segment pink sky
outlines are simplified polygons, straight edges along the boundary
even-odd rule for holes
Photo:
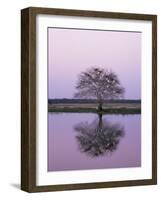
[[[141,99],[141,33],[135,32],[103,31],[70,29],[48,28],[48,86],[49,84],[48,92],[49,90],[48,98],[73,98],[73,96],[76,91],[75,87],[77,80],[79,74],[84,71],[88,68],[92,66],[99,66],[111,70],[117,74],[123,87],[125,88],[125,93],[124,97],[127,99]]]

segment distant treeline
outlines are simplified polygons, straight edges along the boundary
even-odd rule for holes
[[[50,104],[63,103],[61,104],[68,103],[83,103],[81,104],[86,103],[97,103],[97,100],[95,99],[68,99],[65,98],[61,99],[48,99],[48,103]],[[104,103],[141,103],[141,100],[139,99],[134,100],[128,99],[119,99],[115,100],[104,100]]]

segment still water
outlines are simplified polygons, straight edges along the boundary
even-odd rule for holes
[[[48,116],[48,171],[80,170],[87,169],[121,168],[132,167],[141,167],[141,115],[101,115],[89,113],[49,113]]]

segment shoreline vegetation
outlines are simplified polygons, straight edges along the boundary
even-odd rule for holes
[[[98,109],[98,105],[96,100],[82,99],[49,99],[48,102],[48,112],[53,112],[57,113],[61,112],[80,113],[89,113],[108,114],[141,114],[141,100],[105,100],[103,103],[102,111],[99,111]]]

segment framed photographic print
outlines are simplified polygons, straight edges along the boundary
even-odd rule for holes
[[[21,10],[21,67],[22,73],[21,80],[21,108],[22,112],[21,123],[21,189],[30,192],[35,192],[114,187],[144,185],[153,185],[157,183],[157,60],[157,15],[121,13],[43,8],[35,8],[31,7]]]

